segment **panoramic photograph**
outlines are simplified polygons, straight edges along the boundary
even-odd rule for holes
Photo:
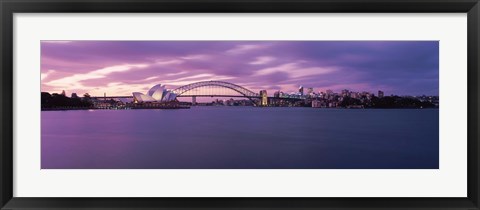
[[[41,46],[41,169],[439,169],[439,41],[137,41],[43,40]]]

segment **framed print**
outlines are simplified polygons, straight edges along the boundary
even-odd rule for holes
[[[2,68],[1,197],[1,209],[50,209],[55,208],[126,209],[276,209],[352,209],[369,208],[396,209],[478,209],[478,69],[478,20],[479,6],[477,0],[457,1],[308,1],[177,1],[40,1],[2,1]]]

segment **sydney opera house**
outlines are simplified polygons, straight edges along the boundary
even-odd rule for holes
[[[164,85],[159,84],[154,86],[145,94],[138,92],[133,92],[133,103],[152,102],[168,102],[173,101],[175,100],[177,95],[170,90],[167,90]]]

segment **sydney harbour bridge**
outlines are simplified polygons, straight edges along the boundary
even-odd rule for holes
[[[239,85],[233,83],[222,81],[201,81],[181,86],[170,91],[175,94],[177,98],[186,97],[191,97],[194,104],[197,97],[225,97],[232,98],[237,97],[246,98],[250,100],[255,103],[259,101],[254,99],[260,99],[260,104],[262,100],[266,100],[273,97],[268,97],[266,92],[261,92],[257,93]],[[97,96],[91,97],[98,99],[104,99],[133,98],[132,96]]]
[[[179,97],[192,97],[192,101],[194,102],[196,97],[242,97],[247,98],[253,101],[253,99],[257,98],[261,98],[261,95],[250,90],[242,86],[227,82],[221,81],[200,81],[202,82],[197,82],[182,86],[177,88],[172,91],[174,93]]]

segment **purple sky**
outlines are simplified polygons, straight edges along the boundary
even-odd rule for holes
[[[296,91],[300,85],[307,87],[313,87],[315,92],[331,89],[337,92],[343,89],[376,92],[382,89],[386,94],[407,95],[438,95],[439,83],[439,46],[437,41],[41,41],[41,67],[42,91],[54,93],[64,90],[69,94],[73,92],[82,95],[87,92],[94,96],[109,95],[129,95],[133,92],[145,92],[155,84],[164,84],[170,89],[198,81],[219,80],[239,84],[256,92],[265,88],[271,96],[276,89],[288,92]]]

